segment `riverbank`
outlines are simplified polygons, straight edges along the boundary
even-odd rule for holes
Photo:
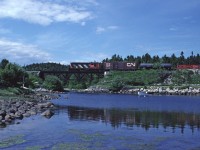
[[[77,90],[77,92],[97,93],[110,93],[127,94],[132,94],[137,95],[139,91],[145,92],[149,94],[156,95],[187,95],[200,96],[200,87],[190,87],[178,86],[174,87],[164,86],[156,86],[140,87],[124,88],[118,91],[110,91],[109,89],[100,87],[94,87],[94,86],[87,89],[81,90]]]
[[[47,92],[43,92],[39,91],[41,92],[37,92],[26,95],[24,94],[20,95],[6,96],[0,96],[0,127],[6,127],[6,126],[15,122],[15,120],[20,119],[20,120],[24,118],[25,117],[29,117],[32,115],[36,115],[37,113],[41,113],[43,116],[50,117],[53,115],[53,110],[56,109],[53,103],[49,102],[49,100],[54,99],[59,97],[54,94],[52,94]]]

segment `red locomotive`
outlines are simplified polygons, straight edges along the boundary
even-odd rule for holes
[[[92,63],[88,62],[74,62],[70,63],[70,69],[74,69],[79,70],[77,69],[82,70],[97,69],[102,69],[102,64],[97,62],[90,62]]]

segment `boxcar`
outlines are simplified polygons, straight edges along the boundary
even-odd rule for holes
[[[135,62],[104,62],[103,64],[103,68],[106,70],[134,70],[138,67],[137,66]]]

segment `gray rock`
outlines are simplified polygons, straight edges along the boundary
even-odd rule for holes
[[[13,108],[12,108],[10,109],[9,110],[10,113],[15,113],[17,111]]]
[[[6,115],[5,118],[6,123],[7,122],[11,122],[12,120],[12,119],[11,115]]]
[[[32,115],[28,112],[27,111],[24,115],[23,113],[23,117],[30,117]]]
[[[49,108],[54,104],[50,102],[45,102],[47,103],[40,103],[36,106],[41,109],[44,108]]]
[[[0,114],[0,123],[3,119],[3,118]]]
[[[50,117],[54,115],[54,111],[53,113],[52,111],[48,109],[49,110],[47,110],[41,114],[43,116]]]
[[[30,113],[32,115],[36,115],[37,113],[35,110],[31,110],[27,113]]]
[[[5,116],[6,115],[6,111],[4,110],[0,110],[0,114],[1,116]]]
[[[18,112],[22,114],[26,113],[26,110],[22,109],[19,109]]]
[[[23,119],[23,117],[22,113],[18,112],[15,113],[15,118],[18,119]]]

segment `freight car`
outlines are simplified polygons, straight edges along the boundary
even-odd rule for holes
[[[104,70],[108,71],[109,70],[122,70],[126,71],[131,70],[135,70],[139,67],[138,66],[136,62],[104,62],[103,65]]]
[[[170,70],[172,69],[172,64],[168,63],[161,63],[160,65],[156,65],[156,66],[152,63],[141,63],[139,66],[140,69],[159,69],[160,68]]]
[[[200,69],[200,65],[177,65],[177,69]]]

